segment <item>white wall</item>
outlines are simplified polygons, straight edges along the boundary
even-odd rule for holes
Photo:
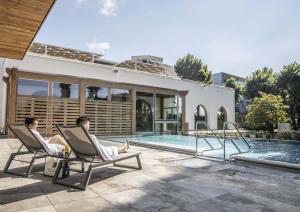
[[[186,110],[187,122],[189,122],[189,127],[190,129],[194,128],[194,113],[198,105],[201,104],[206,108],[207,114],[208,125],[213,129],[217,129],[217,112],[222,105],[227,111],[228,121],[235,121],[234,95],[233,91],[228,89],[209,86],[205,87],[200,87],[192,83],[188,84],[189,89],[189,93],[187,97],[186,106]]]
[[[0,131],[1,133],[3,129],[5,124],[5,114],[6,96],[6,88],[5,84],[3,80],[3,78],[5,71],[5,60],[4,58],[0,58]]]
[[[7,67],[11,67],[15,66],[21,70],[33,72],[38,72],[54,74],[61,74],[89,78],[100,79],[109,81],[131,83],[180,90],[189,90],[186,100],[186,121],[189,122],[189,128],[194,129],[194,113],[197,105],[201,104],[205,106],[208,114],[208,123],[212,129],[217,129],[217,111],[222,105],[227,111],[228,121],[235,121],[234,104],[234,89],[221,87],[213,85],[207,86],[201,83],[182,80],[145,73],[137,71],[96,64],[89,64],[80,62],[76,62],[63,59],[51,58],[43,56],[26,55],[22,61],[10,60],[7,61]],[[113,69],[119,69],[118,73],[114,73]]]

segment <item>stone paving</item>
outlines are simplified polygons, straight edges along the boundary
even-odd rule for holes
[[[137,170],[122,169],[112,166],[96,169],[91,178],[90,183],[85,192],[58,185],[52,183],[51,178],[43,175],[43,160],[36,161],[39,163],[33,171],[31,178],[24,178],[2,173],[3,168],[11,152],[15,151],[20,144],[17,140],[7,139],[0,139],[0,211],[50,211],[141,211],[243,211],[278,211],[287,212],[291,211],[300,212],[300,173],[240,163],[224,163],[208,160],[194,158],[187,155],[132,146],[131,152],[142,152],[142,158],[143,170]],[[20,170],[21,164],[16,164],[14,168]],[[129,164],[135,164],[133,159]]]

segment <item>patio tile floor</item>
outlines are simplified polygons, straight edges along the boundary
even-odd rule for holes
[[[39,165],[34,169],[30,178],[24,178],[2,173],[10,153],[17,150],[19,142],[13,139],[0,139],[0,211],[24,211],[28,212],[41,211],[51,212],[56,211],[140,211],[232,211],[300,211],[300,173],[279,169],[259,166],[243,163],[225,163],[194,158],[187,155],[132,146],[130,150],[134,152],[142,152],[143,170],[134,171],[111,166],[97,169],[91,177],[90,183],[85,192],[58,185],[52,183],[52,179],[43,175],[43,160],[38,160]],[[20,169],[25,164],[17,164],[14,168]],[[134,165],[134,160],[127,162]]]

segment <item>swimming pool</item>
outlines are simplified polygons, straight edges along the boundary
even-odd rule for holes
[[[239,155],[251,158],[268,160],[286,162],[296,164],[300,164],[300,142],[283,141],[279,141],[263,140],[247,139],[248,143],[250,144],[251,148],[250,152],[246,153],[240,154]],[[182,148],[180,149],[195,151],[195,136],[169,135],[146,135],[144,136],[131,136],[113,137],[109,137],[109,139],[120,142],[128,139],[128,140],[143,144],[151,144],[168,147]],[[235,148],[230,141],[226,141],[226,158],[228,159],[231,154],[239,152]],[[219,158],[223,158],[223,149],[220,150],[208,151],[204,153],[204,155]],[[209,149],[209,147],[203,139],[199,138],[198,152],[200,152],[206,149]],[[221,147],[220,143],[218,142],[216,138],[206,138],[212,145],[215,148]],[[248,149],[244,142],[239,139],[235,140],[239,147],[242,151],[246,151]]]

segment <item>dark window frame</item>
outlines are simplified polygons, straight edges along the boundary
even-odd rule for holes
[[[132,93],[131,89],[122,88],[112,87],[110,92],[110,100],[113,102],[131,102],[132,94]],[[123,101],[123,98],[125,97],[121,97],[122,99],[122,101],[116,100],[113,99],[113,94],[114,96],[113,92],[114,88],[116,90],[124,90],[128,91],[128,97],[125,98],[127,98],[126,101]]]
[[[52,81],[51,84],[52,90],[51,97],[58,98],[73,99],[79,99],[80,97],[80,85],[77,83],[69,83],[56,81]],[[56,84],[61,84],[70,85],[70,97],[66,97],[56,96],[54,94],[55,91],[54,86]],[[77,87],[77,93],[76,97],[72,97],[72,85],[76,85]]]
[[[110,101],[111,97],[110,96],[111,91],[110,90],[111,88],[105,86],[93,85],[89,85],[85,87],[85,99],[91,101]],[[95,88],[103,88],[107,90],[107,99],[103,98],[104,99],[96,99],[88,98],[87,91],[88,88],[92,88],[90,87]]]
[[[26,96],[41,97],[49,97],[50,91],[49,87],[50,83],[49,81],[45,80],[39,80],[27,78],[17,78],[17,95],[20,96]],[[20,80],[29,81],[38,82],[42,82],[47,83],[47,95],[36,95],[20,94],[19,92],[20,84]]]

